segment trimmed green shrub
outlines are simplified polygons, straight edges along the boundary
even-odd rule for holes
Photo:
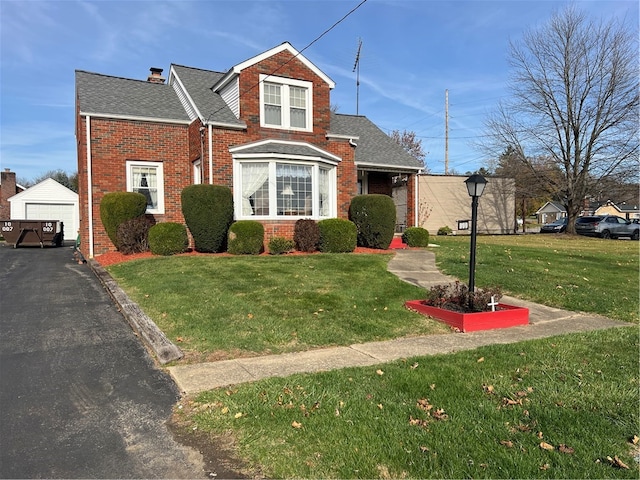
[[[283,237],[272,237],[269,242],[268,245],[269,254],[274,255],[278,255],[290,252],[294,249],[294,241]]]
[[[452,229],[450,227],[446,226],[439,228],[437,234],[439,236],[446,236],[451,234],[452,233]]]
[[[143,194],[132,192],[113,192],[105,194],[100,203],[100,217],[103,225],[109,238],[115,247],[119,250],[117,236],[118,226],[125,221],[142,216],[146,213],[147,202],[146,198]]]
[[[351,252],[355,250],[357,243],[357,228],[355,224],[349,220],[338,218],[320,220],[318,224],[320,231],[319,251],[330,253],[338,253]]]
[[[296,249],[305,252],[312,252],[317,250],[320,239],[320,230],[316,221],[309,219],[299,219],[294,226],[294,237],[293,237]]]
[[[402,241],[410,247],[424,247],[428,246],[429,242],[429,232],[425,229],[421,227],[409,227],[402,233]]]
[[[228,230],[233,220],[233,199],[231,191],[228,187],[204,184],[195,184],[184,188],[181,193],[182,211],[186,223],[193,237],[195,250],[199,252],[218,253],[225,250]]]
[[[155,224],[150,228],[148,236],[149,248],[153,254],[167,256],[185,252],[188,247],[188,237],[186,227],[180,223],[170,222]]]
[[[351,202],[349,212],[350,220],[354,222],[357,228],[357,244],[363,247],[379,249],[388,249],[394,235],[396,219],[396,208],[392,198],[390,196],[379,194],[368,194],[354,197]]]
[[[116,245],[119,251],[126,255],[145,252],[149,250],[148,237],[149,229],[155,224],[155,220],[142,215],[138,217],[124,221],[118,226],[116,235],[117,243]]]
[[[228,252],[232,254],[239,255],[243,254],[254,255],[260,254],[263,250],[264,240],[264,227],[260,222],[252,220],[242,220],[234,223],[230,226],[228,234]]]

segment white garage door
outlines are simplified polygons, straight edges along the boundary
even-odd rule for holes
[[[64,240],[75,240],[77,235],[77,230],[76,217],[73,204],[50,204],[26,203],[26,220],[58,220],[64,222]]]

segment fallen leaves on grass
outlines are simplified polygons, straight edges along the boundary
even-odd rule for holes
[[[500,444],[508,448],[513,448],[513,442],[511,441],[506,440],[502,440],[501,439]]]
[[[618,456],[614,456],[612,459],[610,456],[605,457],[609,463],[614,467],[622,469],[630,469],[628,468],[630,467],[620,460]]]
[[[539,445],[540,448],[548,451],[552,451],[556,449],[555,448],[554,446],[550,444],[545,442],[541,442]]]
[[[296,429],[300,429],[302,428],[302,424],[296,421],[293,421],[291,425],[292,427]]]
[[[426,427],[430,420],[443,421],[448,419],[448,415],[443,408],[436,408],[431,404],[427,398],[422,398],[417,401],[416,407],[427,415],[428,419],[421,419],[410,416],[409,424],[413,426],[417,425],[418,426]]]
[[[564,444],[560,444],[558,448],[558,450],[562,453],[568,454],[572,454],[576,452],[575,451],[572,447],[570,447]]]

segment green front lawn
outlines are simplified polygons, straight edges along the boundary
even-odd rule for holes
[[[450,330],[438,322],[404,309],[405,300],[424,298],[424,290],[402,281],[386,270],[390,255],[323,254],[300,256],[239,256],[235,257],[203,256],[160,257],[129,262],[109,267],[108,271],[165,333],[195,360],[230,358],[240,356],[298,351],[321,347],[391,339],[406,336],[446,333]]]
[[[495,285],[502,287],[503,292],[539,303],[573,311],[596,313],[615,319],[638,323],[640,282],[639,271],[639,242],[625,240],[612,240],[549,234],[538,235],[482,236],[477,237],[476,270],[476,287]],[[457,277],[466,283],[469,277],[469,237],[447,237],[433,236],[430,241],[440,246],[432,248],[436,252],[437,264],[443,272]]]
[[[638,406],[638,329],[630,327],[506,345],[491,346],[456,354],[414,358],[378,366],[270,379],[229,389],[219,389],[201,394],[193,401],[185,398],[176,409],[176,418],[187,432],[218,435],[232,433],[241,458],[270,478],[639,478],[638,464],[632,458],[638,452],[632,438],[640,433]]]
[[[236,441],[238,456],[270,478],[639,478],[637,445],[632,444],[640,435],[638,354],[640,343],[637,325],[507,345],[496,345],[456,354],[408,359],[378,366],[272,379],[209,392],[182,401],[174,415],[186,433],[231,435]],[[108,267],[112,275],[174,341],[205,358],[227,358],[238,355],[289,351],[412,335],[446,332],[446,327],[403,309],[403,301],[423,297],[425,293],[386,272],[389,255],[322,255],[281,257],[182,257],[146,259]],[[632,322],[638,322],[638,242],[529,235],[478,238],[477,286],[499,285],[509,294],[568,309],[593,312]],[[467,282],[469,237],[432,237],[439,267]]]

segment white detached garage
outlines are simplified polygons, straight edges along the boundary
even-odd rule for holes
[[[64,223],[64,240],[76,240],[79,224],[79,199],[78,194],[50,178],[49,178],[9,198],[10,205],[11,219],[16,220],[58,220]]]

